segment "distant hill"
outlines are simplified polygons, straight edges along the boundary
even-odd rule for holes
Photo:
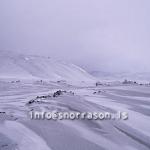
[[[91,74],[92,75],[97,78],[101,79],[102,80],[121,80],[123,81],[125,79],[136,81],[143,81],[150,82],[150,73],[148,72],[137,72],[133,73],[129,72],[110,72],[96,71],[92,71]]]

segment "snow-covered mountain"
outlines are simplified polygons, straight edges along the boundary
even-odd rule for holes
[[[93,81],[94,78],[90,75],[84,70],[77,66],[76,65],[63,62],[54,60],[49,57],[37,56],[25,55],[12,52],[4,51],[0,51],[0,77],[3,78],[11,78],[28,79],[32,79],[36,78],[41,79],[48,79],[54,81],[62,80],[73,81]]]
[[[140,81],[149,82],[150,80],[150,72],[108,72],[98,71],[94,71],[90,73],[91,75],[95,76],[95,77],[100,79],[103,80],[119,80],[121,81],[125,79],[136,81]]]

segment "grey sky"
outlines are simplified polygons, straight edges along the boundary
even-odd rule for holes
[[[71,61],[76,64],[78,64],[90,70],[120,71],[150,71],[150,4],[150,0],[77,0],[0,0],[0,50],[8,50],[26,53],[46,55],[56,58]]]

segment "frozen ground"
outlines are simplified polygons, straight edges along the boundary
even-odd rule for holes
[[[60,83],[50,82],[46,82],[42,83],[38,82],[25,82],[13,83],[1,80],[0,85],[0,150],[34,150],[32,149],[41,150],[121,150],[150,150],[150,87],[135,85],[115,85],[94,87],[74,86]],[[48,111],[57,110],[61,111],[98,112],[110,112],[112,113],[120,111],[128,112],[129,118],[128,120],[96,120],[98,121],[90,120],[73,120],[75,121],[63,120],[56,121],[50,120],[30,120],[28,113],[32,110],[44,110]],[[38,96],[51,94],[59,89],[73,92],[76,94],[65,94],[55,98],[48,98],[44,100],[44,102],[27,105],[28,102]]]

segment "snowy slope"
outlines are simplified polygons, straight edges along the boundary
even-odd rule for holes
[[[58,81],[57,80],[77,81],[92,81],[94,78],[91,76],[85,71],[79,67],[72,64],[68,64],[63,62],[57,61],[54,60],[48,57],[34,56],[29,56],[11,52],[5,51],[0,51],[0,77],[7,78],[25,78],[29,79],[34,78],[46,79]]]

